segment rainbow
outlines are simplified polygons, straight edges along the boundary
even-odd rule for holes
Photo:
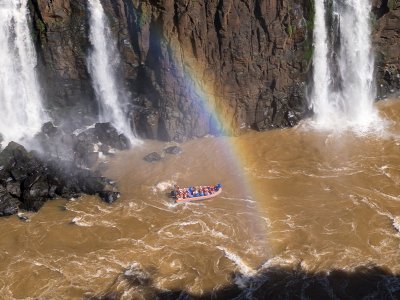
[[[186,88],[187,94],[187,100],[200,106],[203,117],[209,120],[211,132],[222,136],[219,143],[221,150],[229,160],[239,178],[238,183],[246,198],[253,200],[260,206],[258,199],[262,196],[257,193],[257,187],[252,183],[251,176],[245,172],[247,171],[245,158],[248,154],[246,148],[236,138],[231,136],[238,134],[239,125],[235,118],[235,109],[229,106],[222,95],[221,88],[217,86],[216,76],[211,72],[189,51],[184,51],[191,46],[189,38],[186,46],[181,44],[176,35],[168,36],[168,40],[161,36],[156,37],[158,43],[165,43],[168,50],[175,73],[182,78]],[[150,8],[137,3],[141,10],[136,12],[137,21],[138,26],[149,31],[150,15]],[[265,232],[265,224],[258,224],[256,233]]]

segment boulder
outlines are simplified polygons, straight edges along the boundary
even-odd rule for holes
[[[117,200],[120,196],[120,194],[119,192],[109,191],[102,191],[100,192],[99,193],[99,197],[104,201],[111,204],[112,203]]]
[[[24,222],[28,222],[29,220],[30,219],[26,216],[22,214],[19,214],[17,215],[19,219],[20,220]]]
[[[17,213],[19,207],[27,210],[38,211],[43,205],[48,200],[58,196],[68,198],[74,198],[78,197],[83,193],[94,195],[99,194],[104,201],[111,203],[115,201],[119,196],[115,183],[88,169],[84,169],[77,166],[75,161],[66,161],[55,159],[51,157],[39,157],[37,153],[33,152],[29,152],[22,146],[16,143],[12,142],[0,153],[0,216],[13,214]]]
[[[45,122],[47,123],[43,124],[41,131],[48,136],[55,136],[57,134],[58,130],[56,126],[51,122]]]
[[[162,156],[158,153],[157,152],[153,152],[149,154],[144,157],[144,160],[148,162],[156,162],[162,160]]]
[[[20,182],[10,181],[8,183],[7,181],[6,188],[7,192],[12,196],[18,198],[21,196],[21,191]]]
[[[169,147],[165,149],[164,148],[164,152],[170,154],[177,155],[182,153],[182,149],[180,147],[176,146],[171,146]]]
[[[0,216],[6,216],[15,214],[18,212],[18,208],[20,203],[18,199],[14,198],[7,192],[5,188],[0,185]]]
[[[99,141],[103,144],[111,146],[113,148],[120,150],[124,150],[129,149],[130,145],[129,141],[123,134],[119,134],[117,130],[111,125],[112,124],[108,122],[106,123],[96,123],[95,126],[95,133],[98,138]]]

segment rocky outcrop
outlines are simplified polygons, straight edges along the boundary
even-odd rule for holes
[[[37,134],[32,142],[31,146],[35,144],[40,152],[33,151],[29,152],[22,146],[14,142],[9,143],[7,147],[0,153],[0,217],[17,213],[19,208],[36,211],[40,209],[47,200],[57,197],[70,198],[79,196],[83,194],[98,195],[104,202],[111,203],[118,199],[120,195],[114,182],[100,175],[100,172],[90,170],[89,167],[93,167],[99,162],[99,158],[103,155],[112,155],[117,150],[124,150],[129,148],[129,142],[125,136],[118,134],[115,128],[109,123],[99,123],[74,133],[67,131],[48,122],[43,125],[41,132]]]
[[[82,193],[94,195],[97,194],[106,202],[111,203],[117,199],[119,195],[114,183],[95,172],[77,167],[72,161],[54,160],[48,157],[42,157],[37,153],[33,151],[29,152],[22,146],[16,143],[12,142],[0,153],[0,216],[10,215],[18,212],[18,208],[35,211],[39,210],[47,200],[57,197],[62,197],[66,198],[77,197]]]
[[[376,18],[373,23],[374,29],[373,41],[376,49],[377,71],[377,84],[379,97],[384,97],[394,93],[400,93],[400,27],[400,1],[396,0],[374,0],[373,4],[374,8],[373,10]]]
[[[156,152],[153,152],[149,154],[144,157],[143,159],[148,162],[156,162],[161,161],[163,157],[160,154]]]
[[[130,148],[130,143],[126,136],[119,134],[115,128],[109,123],[97,123],[82,129],[78,129],[73,132],[69,131],[64,128],[54,126],[50,121],[43,125],[41,132],[36,135],[34,140],[41,151],[50,157],[58,159],[69,160],[74,161],[75,164],[86,168],[90,168],[94,166],[98,163],[101,156],[107,156],[114,155],[117,150],[126,150]]]
[[[224,130],[231,132],[247,127],[263,129],[294,125],[307,112],[305,98],[305,83],[310,61],[311,42],[310,37],[310,11],[303,1],[273,0],[242,1],[236,0],[189,1],[185,0],[162,1],[101,0],[113,31],[118,41],[118,47],[122,56],[121,79],[131,94],[131,103],[135,110],[134,121],[138,134],[144,137],[178,141]],[[41,54],[43,75],[50,106],[54,115],[65,118],[71,107],[78,108],[78,116],[88,115],[95,110],[93,94],[87,70],[86,59],[89,50],[86,0],[31,0],[34,24],[37,34],[38,48]]]

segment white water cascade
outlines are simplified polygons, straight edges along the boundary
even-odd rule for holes
[[[373,107],[376,90],[374,84],[374,59],[371,44],[370,13],[371,5],[370,0],[315,0],[314,39],[313,74],[313,88],[310,99],[312,107],[315,113],[315,122],[316,126],[323,129],[354,128],[365,130],[375,127],[379,119],[377,114]]]
[[[37,59],[28,24],[29,18],[29,14],[27,6],[27,0],[0,0],[0,132],[5,143],[12,141],[22,142],[25,139],[31,137],[40,130],[42,124],[47,118],[42,106],[42,100],[38,80],[35,70],[37,63]]]
[[[88,58],[89,64],[89,71],[91,75],[97,99],[99,103],[100,113],[100,122],[111,122],[118,131],[126,136],[133,143],[137,142],[132,131],[129,121],[124,108],[127,102],[127,97],[122,88],[118,86],[116,81],[117,75],[116,71],[120,63],[120,59],[115,40],[112,36],[103,8],[99,0],[89,0],[88,4],[90,15],[90,30],[89,35],[92,46],[92,50]]]

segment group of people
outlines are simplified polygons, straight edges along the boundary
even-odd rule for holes
[[[200,186],[185,188],[180,188],[179,186],[175,185],[174,186],[174,194],[177,199],[181,198],[183,199],[210,195],[214,193],[220,189],[222,187],[221,184],[218,184],[214,186]]]

